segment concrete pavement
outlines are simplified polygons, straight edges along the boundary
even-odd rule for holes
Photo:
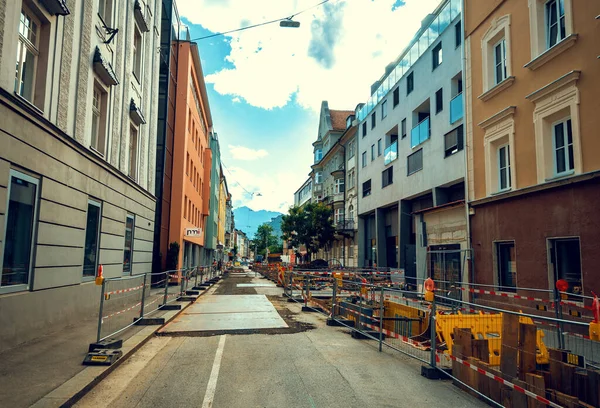
[[[220,283],[212,294],[232,299],[240,292],[249,295],[248,291],[266,295],[290,327],[286,329],[256,331],[252,334],[215,334],[209,330],[202,336],[188,337],[181,333],[176,337],[163,334],[152,339],[80,400],[76,407],[222,407],[226,408],[269,407],[365,407],[442,406],[483,407],[483,403],[456,388],[449,381],[430,381],[420,376],[420,363],[389,349],[379,353],[375,342],[353,340],[345,328],[326,326],[324,316],[312,313],[302,313],[300,305],[286,302],[273,294],[282,292],[279,288],[243,285],[239,288],[237,284],[262,283],[266,281],[242,276],[233,276]]]

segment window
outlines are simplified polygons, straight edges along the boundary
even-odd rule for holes
[[[111,23],[112,9],[112,0],[99,0],[98,14],[106,26],[110,27]]]
[[[188,152],[186,155],[186,175],[189,175],[190,160],[190,156]]]
[[[314,162],[317,163],[320,161],[321,161],[323,155],[322,153],[322,149],[316,149],[314,155]]]
[[[348,159],[349,159],[355,156],[355,150],[356,142],[354,138],[353,140],[349,142],[347,146],[348,146],[346,150]]]
[[[39,50],[39,45],[40,23],[28,9],[23,8],[20,15],[19,34],[17,48],[17,56],[15,76],[15,92],[22,97],[32,103],[34,102],[34,96],[36,85],[36,70],[38,62]]]
[[[133,126],[130,127],[129,150],[129,176],[135,180],[137,177],[137,155],[138,137],[138,133],[137,129]]]
[[[403,118],[401,122],[401,137],[402,139],[406,137],[407,135],[407,125],[406,118]]]
[[[461,21],[460,21],[454,26],[455,32],[455,46],[458,47],[461,45],[462,41],[462,28]]]
[[[371,180],[366,180],[368,181],[363,182],[362,187],[362,196],[365,197],[369,196],[371,193]]]
[[[367,154],[368,153],[364,152],[362,154],[362,166],[363,168],[366,167],[367,163]]]
[[[349,219],[349,220],[353,220],[354,218],[354,209],[353,205],[350,205],[348,209]]]
[[[450,132],[444,136],[445,156],[446,158],[454,154],[463,149],[463,127],[462,125]]]
[[[376,115],[374,111],[371,116],[371,129],[374,129],[376,125]]]
[[[420,149],[407,157],[407,175],[410,175],[422,169],[423,165],[422,160],[422,149]]]
[[[321,184],[322,182],[322,172],[319,171],[315,173],[315,184]]]
[[[355,173],[354,169],[353,169],[349,171],[348,176],[348,188],[350,189],[354,188],[355,184]]]
[[[4,217],[3,244],[0,248],[0,255],[4,249],[0,285],[0,292],[19,290],[27,290],[30,281],[33,241],[35,234],[38,197],[39,181],[36,179],[11,169],[9,177],[7,211]]]
[[[443,62],[443,58],[442,43],[440,42],[433,48],[432,53],[432,69],[434,70]]]
[[[393,166],[390,166],[390,167],[383,171],[382,174],[382,188],[384,188],[389,185],[393,183]]]
[[[554,124],[553,127],[554,155],[554,166],[555,174],[558,175],[570,172],[574,170],[574,161],[573,140],[571,119],[567,119]]]
[[[97,151],[103,154],[105,153],[106,137],[107,100],[107,92],[95,81],[93,92],[92,115],[92,124],[91,147]]]
[[[439,89],[436,93],[435,95],[436,105],[436,114],[442,111],[443,109],[443,89]]]
[[[511,188],[510,162],[510,145],[504,145],[498,148],[498,179],[499,191],[507,190]]]
[[[494,47],[494,73],[495,83],[498,84],[507,78],[506,57],[506,42],[503,37]]]
[[[365,137],[367,133],[367,125],[366,121],[362,123],[362,137]]]
[[[382,152],[382,139],[378,139],[377,144],[377,155],[378,157],[381,156]]]
[[[554,271],[554,281],[561,279],[566,280],[568,284],[567,292],[571,294],[583,295],[580,246],[580,242],[579,238],[570,238],[566,239],[554,239],[550,240],[550,255],[551,261]],[[581,300],[581,298],[570,296],[574,300]]]
[[[135,220],[135,216],[128,214],[126,219],[125,232],[124,254],[123,265],[123,274],[131,274],[132,270],[132,266],[131,264],[132,260],[134,232]]]
[[[133,73],[139,84],[141,84],[142,55],[142,36],[140,31],[137,26],[134,29],[134,34],[133,51],[134,61]]]
[[[413,91],[414,87],[414,72],[411,72],[407,77],[407,83],[406,81],[407,91],[407,95],[411,93]]]
[[[393,107],[395,108],[399,103],[399,87],[396,87],[393,92]]]
[[[344,179],[342,178],[340,178],[335,180],[334,192],[335,194],[344,193],[345,189]]]
[[[550,0],[545,5],[545,22],[547,46],[549,49],[566,37],[565,17],[564,0]]]
[[[383,120],[387,115],[387,100],[385,100],[382,102],[381,109],[381,119]]]
[[[496,249],[496,262],[498,281],[498,286],[504,291],[511,290],[516,291],[517,282],[516,277],[517,272],[516,267],[516,258],[514,242],[499,242],[495,243]]]
[[[184,219],[187,219],[188,217],[188,213],[187,209],[188,201],[187,196],[185,196],[184,201]]]
[[[371,160],[372,162],[375,158],[375,146],[373,143],[371,146]]]
[[[87,221],[86,225],[85,242],[83,266],[83,277],[94,277],[96,274],[99,252],[100,225],[101,219],[101,203],[93,200],[88,200]]]
[[[340,224],[344,222],[344,217],[343,208],[338,208],[334,210],[334,219],[336,224]]]

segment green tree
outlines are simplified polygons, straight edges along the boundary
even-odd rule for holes
[[[305,245],[308,255],[317,251],[320,249],[328,247],[333,240],[335,230],[332,217],[333,213],[330,207],[322,203],[310,203],[300,207],[293,207],[289,209],[288,214],[283,216],[282,223],[282,227],[283,238],[289,242],[291,246],[299,247],[301,245]]]
[[[266,253],[266,249],[273,245],[277,245],[277,238],[273,234],[273,228],[267,223],[262,223],[258,228],[254,240],[259,254],[263,255]]]

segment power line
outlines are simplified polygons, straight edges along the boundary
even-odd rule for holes
[[[285,20],[290,20],[294,17],[312,9],[320,6],[330,1],[331,0],[324,0],[310,7],[295,13],[289,16],[276,19],[244,27],[223,32],[216,33],[209,35],[192,39],[189,41],[197,41],[224,35],[232,33],[246,30],[274,23]]]
[[[237,180],[233,179],[232,181],[233,181],[248,194],[252,196],[257,193],[254,192],[251,192],[244,188]],[[226,169],[229,174],[233,177],[233,173],[227,168],[223,162],[224,161],[221,161],[221,165]]]

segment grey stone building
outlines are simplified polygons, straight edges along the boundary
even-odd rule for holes
[[[161,1],[151,0],[0,0],[0,170],[0,328],[0,351],[96,314],[100,289],[94,283],[98,265],[102,264],[105,278],[151,271],[155,205],[156,121],[158,100],[155,95],[158,79]]]

